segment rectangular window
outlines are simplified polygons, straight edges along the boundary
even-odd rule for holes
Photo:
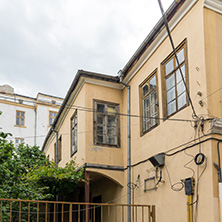
[[[141,119],[141,125],[142,131],[141,129],[142,134],[143,134],[148,131],[152,128],[156,126],[158,123],[158,108],[157,89],[157,70],[155,70],[140,86],[140,90],[141,106],[140,104],[141,110],[141,114],[142,118]]]
[[[71,156],[75,153],[77,152],[77,110],[72,117],[71,120]]]
[[[61,161],[62,157],[62,137],[60,136],[58,140],[58,162],[57,163],[59,163]],[[54,158],[56,164],[56,144],[56,143],[54,143]]]
[[[24,138],[15,138],[15,147],[18,147],[20,145],[18,144],[24,143]]]
[[[16,114],[16,126],[25,126],[25,112],[23,111],[18,111],[17,109]]]
[[[120,128],[119,114],[118,116],[119,110],[119,105],[111,103],[105,102],[94,101],[94,143],[98,145],[105,145],[119,147],[120,143],[120,133],[119,126]]]
[[[187,99],[186,92],[186,88],[183,80],[183,78],[187,86],[188,79],[187,68],[186,42],[187,41],[183,41],[176,49],[177,55],[179,63],[179,65],[176,60],[174,53],[172,53],[161,63],[162,67],[163,79],[162,77],[163,84],[164,112],[164,116],[167,117],[172,115],[180,110],[188,104]],[[180,66],[182,72],[182,76],[179,69],[180,64]]]
[[[57,112],[53,111],[49,111],[49,125],[51,126],[52,125],[55,118],[56,118]]]

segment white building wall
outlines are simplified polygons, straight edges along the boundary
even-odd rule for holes
[[[58,112],[59,106],[63,100],[59,98],[53,97],[51,96],[38,94],[37,98],[33,98],[15,94],[6,94],[0,92],[0,111],[3,113],[0,116],[0,126],[4,132],[10,133],[13,135],[7,138],[15,143],[16,138],[24,139],[24,143],[28,144],[32,146],[36,144],[37,146],[41,147],[43,143],[49,129],[50,128],[49,123],[49,111],[53,111]],[[25,122],[24,126],[16,126],[16,110],[25,112]],[[19,101],[21,102],[21,99],[23,104],[20,104]]]

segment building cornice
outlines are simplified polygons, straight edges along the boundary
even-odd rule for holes
[[[222,14],[222,1],[220,0],[205,0],[204,5],[205,7],[210,9],[221,14]]]

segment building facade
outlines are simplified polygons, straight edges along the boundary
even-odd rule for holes
[[[51,159],[57,160],[59,166],[63,166],[69,161],[74,159],[80,167],[85,167],[85,177],[89,181],[72,196],[73,201],[89,201],[94,202],[99,200],[104,203],[110,203],[148,204],[156,206],[156,215],[157,221],[192,221],[190,217],[197,221],[220,221],[221,166],[220,157],[221,137],[222,99],[222,40],[222,2],[218,0],[183,0],[172,3],[166,14],[174,43],[176,55],[173,51],[162,18],[156,25],[129,61],[116,77],[79,70],[68,92],[53,124],[55,131],[50,130],[45,140],[42,148]],[[129,214],[132,220],[135,211],[131,210]],[[58,147],[58,157],[55,148]]]
[[[8,139],[13,141],[17,147],[18,144],[23,142],[32,146],[37,145],[41,147],[45,137],[55,118],[63,100],[64,99],[40,93],[34,98],[22,95],[15,94],[13,88],[7,85],[2,85],[4,86],[0,86],[0,110],[2,114],[0,117],[0,126],[4,132],[10,133],[13,135],[8,137]]]

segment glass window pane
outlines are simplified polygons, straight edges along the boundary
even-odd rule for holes
[[[174,87],[168,91],[167,92],[167,103],[168,103],[175,99],[175,87]]]
[[[101,126],[97,126],[97,135],[103,135],[104,131],[103,127]]]
[[[184,60],[184,48],[183,48],[177,53],[178,61],[179,59],[179,64],[181,64]],[[178,64],[177,65],[178,67]]]
[[[180,96],[186,89],[184,84],[183,81],[180,81],[177,85],[177,96]]]
[[[181,81],[182,81],[182,79],[181,74],[179,68],[176,72],[176,75],[177,83]],[[186,81],[185,74],[185,65],[183,65],[182,67],[181,65],[181,70],[185,81]]]
[[[108,127],[113,126],[115,127],[116,126],[115,117],[116,116],[108,116]]]
[[[24,117],[24,113],[22,112],[21,111],[21,116]]]
[[[153,76],[150,81],[150,90],[154,89],[155,87],[156,89],[156,76]]]
[[[115,136],[116,135],[116,131],[115,128],[109,128],[108,131],[108,135],[111,136]]]
[[[168,78],[166,80],[167,90],[168,90],[173,87],[175,86],[175,74],[173,74]]]
[[[97,135],[97,142],[103,143],[104,141],[103,136]]]
[[[156,95],[156,91],[155,90],[152,94],[151,92],[151,97],[150,95],[151,98],[151,102],[150,100],[151,106],[153,105],[156,105],[157,99]]]
[[[97,104],[97,112],[105,113],[105,105],[101,104]]]
[[[178,99],[178,109],[181,109],[185,104],[186,106],[186,92],[185,92],[179,96]]]
[[[16,125],[20,125],[19,122],[19,118],[17,116],[16,118]]]
[[[25,119],[21,118],[21,126],[24,126],[24,120]]]
[[[115,113],[115,107],[108,106],[107,109],[107,113],[111,114],[109,113]]]
[[[57,113],[54,113],[54,117],[56,117]]]
[[[102,126],[104,122],[104,118],[101,116],[97,116],[97,124],[102,124]]]
[[[20,116],[20,112],[17,111],[16,114],[18,116]]]
[[[143,96],[147,95],[149,91],[148,89],[148,85],[146,84],[143,88]]]
[[[175,100],[171,102],[172,103],[167,104],[168,115],[170,115],[176,111],[176,101]]]
[[[115,137],[108,137],[108,143],[111,144],[116,144],[116,140]]]
[[[174,68],[173,57],[168,63],[167,62],[165,66],[166,74],[167,75],[171,72],[172,72]]]

